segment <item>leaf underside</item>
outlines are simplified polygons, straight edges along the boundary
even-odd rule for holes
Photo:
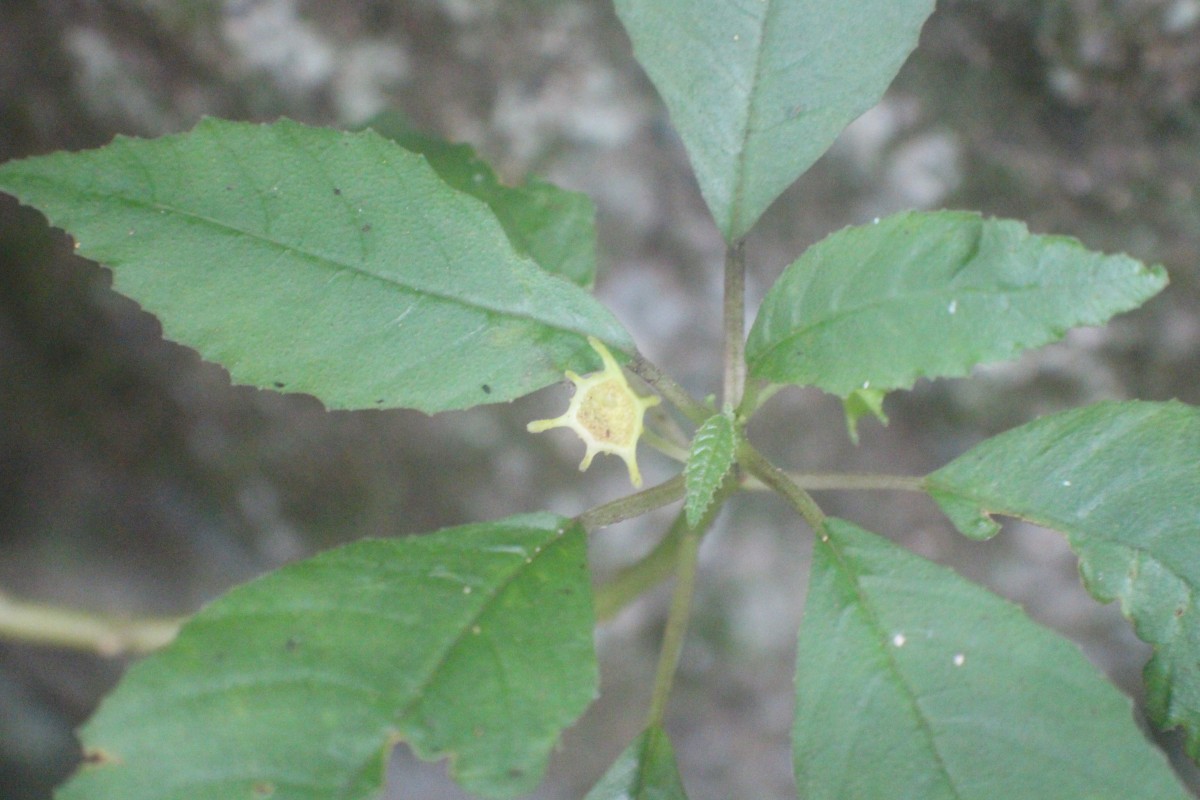
[[[533,789],[562,728],[572,723],[595,696],[594,622],[583,529],[567,520],[541,513],[403,539],[360,541],[291,565],[234,590],[199,613],[167,648],[135,665],[81,733],[90,762],[56,795],[61,800],[218,800],[265,797],[281,800],[352,800],[377,796],[392,743],[403,739],[424,759],[451,757],[451,772],[467,790],[503,798]]]
[[[849,393],[843,402],[843,407],[848,433],[852,441],[856,446],[859,442],[858,423],[863,417],[870,415],[884,425],[888,425],[888,418],[883,408],[883,403],[886,396],[886,391],[874,389],[858,389]]]
[[[632,41],[635,55],[657,88],[684,143],[703,195],[720,229],[730,243],[744,237],[769,205],[822,155],[850,122],[877,103],[917,43],[920,28],[935,6],[933,0],[860,0],[854,3],[832,3],[821,0],[754,0],[748,3],[725,0],[615,0],[617,12]]]
[[[988,800],[1016,797],[1043,800],[1162,800],[1187,798],[1161,753],[1146,741],[1134,722],[1131,702],[1102,677],[1072,643],[1030,621],[1016,606],[940,567],[846,522],[832,518],[828,525],[828,540],[814,544],[812,577],[799,641],[794,749],[799,796],[811,800]]]
[[[1101,324],[1117,313],[1135,308],[1164,287],[1167,275],[1160,267],[1148,268],[1128,256],[1095,254],[1068,237],[1032,235],[1020,221],[986,219],[968,212],[908,212],[836,233],[814,246],[787,269],[766,296],[747,340],[746,355],[750,375],[777,383],[816,386],[843,398],[860,389],[879,391],[911,387],[918,378],[963,376],[978,364],[1011,358],[1024,350],[1055,341],[1072,327]]]
[[[1161,727],[1185,726],[1189,755],[1200,759],[1200,611],[1196,606],[1200,593],[1200,409],[1179,403],[1108,402],[1049,416],[989,439],[926,478],[926,488],[962,533],[984,539],[998,530],[989,513],[1015,516],[1064,533],[1080,561],[1080,569],[1088,591],[1103,603],[1116,599],[1141,638],[1155,647],[1144,673],[1149,715]]]
[[[119,137],[105,149],[32,158],[0,165],[0,187],[36,207],[76,238],[79,253],[114,268],[114,286],[160,317],[166,334],[228,368],[235,382],[310,393],[335,408],[412,407],[429,413],[512,399],[559,380],[564,369],[589,370],[596,363],[585,337],[592,334],[623,353],[633,353],[633,342],[608,311],[583,289],[548,273],[516,251],[486,204],[443,183],[424,159],[371,132],[346,133],[285,121],[258,126],[208,119],[187,133],[147,141]]]

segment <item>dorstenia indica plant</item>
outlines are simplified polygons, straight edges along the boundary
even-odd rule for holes
[[[763,400],[781,385],[814,386],[843,399],[850,427],[920,378],[959,376],[1137,307],[1165,287],[1165,273],[1124,256],[1093,253],[1067,237],[1032,235],[1022,223],[961,212],[904,213],[836,232],[798,257],[766,295],[744,338],[743,240],[770,204],[823,153],[849,123],[877,102],[914,46],[934,0],[615,0],[636,56],[663,98],[726,249],[722,394],[698,401],[647,359],[617,319],[591,295],[594,233],[587,199],[541,183],[505,188],[469,150],[423,139],[319,129],[284,120],[264,125],[207,120],[188,133],[12,162],[0,166],[0,186],[74,236],[79,252],[113,269],[115,287],[160,317],[165,333],[227,368],[235,382],[316,395],[329,409],[410,408],[432,413],[512,400],[569,377],[576,392],[560,418],[531,422],[530,431],[569,427],[585,441],[586,457],[619,455],[639,488],[636,446],[650,444],[683,462],[679,476],[570,518],[537,512],[395,540],[362,540],[287,566],[231,591],[195,615],[171,644],[135,665],[82,731],[86,763],[58,792],[60,800],[345,800],[377,796],[391,748],[401,741],[424,759],[448,758],[453,777],[470,792],[502,799],[533,790],[559,737],[596,698],[596,617],[672,574],[675,587],[647,721],[588,798],[684,798],[684,786],[663,721],[695,584],[698,544],[719,508],[738,490],[767,487],[784,496],[814,535],[812,566],[795,672],[794,763],[799,797],[809,800],[1084,800],[1168,800],[1188,795],[1138,726],[1130,703],[1071,644],[988,591],[849,522],[826,516],[800,484],[761,455],[744,431]],[[1158,728],[1183,727],[1188,753],[1200,755],[1200,410],[1179,403],[1107,402],[1042,418],[984,442],[908,487],[929,493],[966,537],[991,537],[1002,514],[1061,531],[1079,558],[1084,585],[1099,601],[1115,600],[1153,652],[1144,674],[1149,718]],[[606,585],[593,594],[586,540],[605,526],[677,502],[678,518],[617,599]]]

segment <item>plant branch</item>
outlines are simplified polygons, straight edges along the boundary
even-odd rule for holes
[[[660,726],[663,721],[667,702],[671,692],[680,656],[684,645],[694,593],[700,542],[726,501],[739,487],[737,481],[728,478],[718,490],[711,504],[695,528],[688,526],[685,514],[680,514],[665,539],[645,561],[655,557],[659,550],[673,549],[676,580],[660,653],[647,727]]]
[[[772,383],[761,380],[747,380],[745,386],[741,403],[736,409],[738,416],[748,419],[775,394],[786,387],[786,385]]]
[[[174,637],[182,621],[178,619],[155,619],[129,620],[43,605],[16,601],[0,593],[0,636],[6,639],[88,652],[104,657],[145,654],[166,644]]]
[[[723,402],[726,407],[736,409],[741,405],[745,384],[746,371],[744,350],[745,346],[745,259],[743,242],[740,241],[727,247],[724,272],[723,330],[724,342],[723,360],[724,364]]]
[[[594,603],[598,622],[605,622],[611,619],[630,602],[661,582],[675,570],[681,539],[688,529],[685,514],[681,511],[666,534],[648,555],[620,571],[608,582],[596,588]]]
[[[648,727],[660,726],[664,718],[667,701],[670,695],[680,655],[683,649],[694,591],[701,532],[686,527],[679,541],[676,563],[676,580],[657,668],[648,723]]]
[[[691,437],[683,429],[674,415],[669,413],[661,403],[646,409],[646,428],[654,431],[676,445],[686,450],[690,446]]]
[[[786,477],[799,488],[808,491],[837,490],[868,490],[925,492],[924,478],[920,476],[854,473],[807,473],[785,472]],[[745,488],[753,490],[768,490],[774,488],[752,476],[745,484]]]
[[[636,353],[625,366],[645,381],[694,423],[699,424],[712,415],[713,411],[695,399],[679,384],[655,365],[647,360],[641,353]]]
[[[794,507],[817,534],[823,536],[823,529],[826,516],[808,492],[795,483],[788,474],[774,465],[759,451],[743,439],[738,448],[738,461],[746,471],[780,494]]]
[[[601,505],[584,512],[574,519],[589,533],[606,526],[639,516],[683,498],[685,487],[684,476],[680,474],[662,483],[636,493]]]
[[[688,447],[683,447],[650,429],[646,428],[643,432],[642,440],[649,446],[671,459],[680,463],[686,464],[689,456]]]

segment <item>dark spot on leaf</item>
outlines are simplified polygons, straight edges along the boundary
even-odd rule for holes
[[[295,651],[299,646],[300,643],[298,639],[294,637],[289,637],[285,643],[285,650],[289,652]]]
[[[477,738],[481,738],[484,734],[484,728],[477,726],[473,730],[473,735]]]
[[[364,224],[361,229],[362,232],[367,233],[365,232],[370,232],[372,230],[372,226],[368,223],[369,224]]]
[[[120,759],[110,753],[98,748],[87,748],[83,754],[83,764],[90,766],[97,766],[120,763]]]
[[[482,384],[481,389],[486,394],[490,394],[492,390],[489,384]]]
[[[278,381],[274,381],[273,386],[277,389],[281,389],[285,388],[286,384],[286,383]]]
[[[512,779],[519,779],[524,777],[525,771],[515,768],[510,768],[507,772],[507,776]]]
[[[384,403],[384,399],[380,398],[375,401],[375,404],[380,405]]]
[[[1185,612],[1185,608],[1181,607],[1174,610],[1174,616],[1178,618],[1183,616]]]
[[[337,187],[333,187],[333,194],[336,195],[341,195],[341,189]]]
[[[226,191],[231,191],[233,190],[233,186],[229,185],[228,184],[225,188]]]
[[[274,795],[276,791],[276,787],[273,783],[262,781],[260,781],[253,784],[252,788],[252,792],[255,797],[270,797]]]

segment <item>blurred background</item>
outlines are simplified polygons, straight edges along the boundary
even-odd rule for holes
[[[575,471],[582,447],[568,435],[528,436],[526,421],[559,413],[567,391],[554,386],[514,404],[432,417],[405,411],[325,412],[314,398],[231,386],[226,372],[162,337],[156,319],[111,290],[106,269],[72,255],[71,242],[36,213],[0,195],[0,593],[19,599],[132,618],[187,614],[232,585],[334,543],[366,536],[398,536],[540,508],[573,514],[629,491],[623,464],[602,457],[585,476]],[[105,144],[115,133],[148,136],[189,129],[202,115],[354,127],[381,113],[397,114],[425,132],[473,143],[509,182],[533,173],[590,195],[598,206],[600,294],[650,356],[700,396],[718,390],[721,240],[706,213],[682,148],[605,0],[0,0],[0,160]],[[749,435],[791,469],[924,474],[988,436],[1046,413],[1106,398],[1200,399],[1200,0],[942,0],[915,54],[881,105],[864,116],[767,214],[748,242],[751,304],[802,249],[837,228],[907,208],[961,207],[1027,220],[1034,231],[1073,234],[1095,249],[1124,252],[1168,267],[1173,284],[1141,310],[965,380],[926,382],[888,399],[889,427],[864,420],[859,448],[848,442],[838,402],[815,391],[788,390],[773,398]],[[766,495],[737,497],[705,543],[698,602],[668,723],[692,799],[793,797],[789,739],[794,639],[803,604],[810,535],[782,504]],[[1097,606],[1079,587],[1074,559],[1057,534],[1013,523],[988,544],[963,541],[922,496],[874,492],[819,494],[822,505],[986,584],[1080,643],[1091,659],[1136,699],[1146,651],[1114,608]],[[127,662],[0,639],[0,798],[46,799],[79,758],[73,731],[116,681]],[[604,697],[566,737],[538,798],[579,798],[638,731],[646,707],[667,597],[663,586],[599,629]],[[668,517],[658,516],[602,531],[592,541],[595,571],[605,575],[648,550]],[[400,748],[385,796],[413,799],[461,797],[440,766],[417,763]],[[648,482],[666,479],[677,468],[652,452],[642,453]],[[1161,739],[1187,779],[1200,786],[1169,735]]]

